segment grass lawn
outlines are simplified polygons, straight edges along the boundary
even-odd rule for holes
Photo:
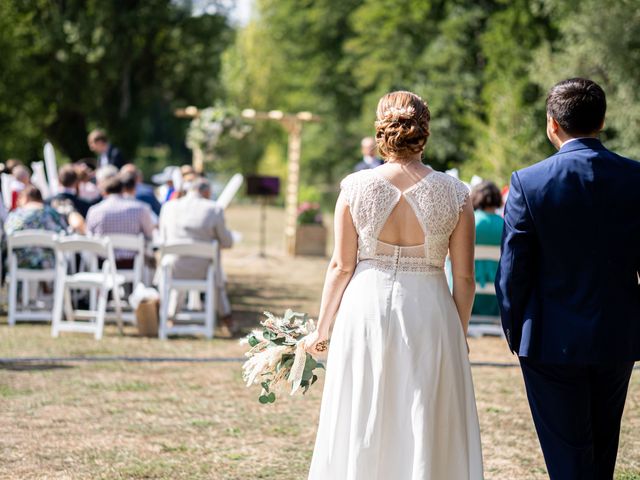
[[[159,362],[111,362],[95,362],[0,364],[0,479],[246,479],[296,480],[305,478],[312,450],[322,388],[322,380],[305,397],[282,395],[274,405],[262,406],[257,401],[258,391],[243,387],[239,361],[199,363]],[[327,259],[292,259],[282,255],[280,233],[270,234],[267,259],[256,257],[258,210],[250,207],[234,207],[227,212],[230,225],[244,234],[244,242],[225,254],[224,261],[230,284],[229,289],[236,316],[245,328],[255,325],[264,309],[280,312],[288,307],[316,314]],[[486,478],[498,480],[531,480],[547,478],[524,393],[519,369],[476,366],[473,370],[482,434]],[[133,328],[120,337],[113,326],[107,327],[102,342],[85,335],[63,333],[59,339],[51,339],[49,325],[22,324],[10,329],[3,317],[0,321],[0,357],[55,357],[120,355],[144,357],[215,357],[236,359],[244,352],[236,340],[219,338],[212,341],[190,338],[163,341],[136,337]],[[640,479],[640,371],[634,372],[625,411],[618,463],[617,480]],[[470,339],[472,361],[514,362],[502,339]],[[269,232],[282,232],[282,212],[276,209],[269,210]]]

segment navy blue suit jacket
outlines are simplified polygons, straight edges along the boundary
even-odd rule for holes
[[[152,186],[144,183],[138,183],[136,189],[135,198],[149,205],[153,212],[158,216],[160,215],[161,205],[155,196],[154,191]]]
[[[119,149],[113,145],[109,145],[107,152],[108,163],[114,166],[119,169],[123,166],[128,163]]]
[[[640,356],[640,288],[638,284],[638,272],[640,268],[640,163],[627,159],[607,150],[598,139],[576,139],[564,145],[556,154],[537,164],[514,173],[506,206],[501,258],[496,283],[504,330],[511,349],[520,355],[548,363],[573,364],[597,364],[639,360]]]

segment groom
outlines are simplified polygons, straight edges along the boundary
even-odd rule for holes
[[[622,157],[606,149],[597,137],[604,124],[606,101],[602,88],[588,79],[574,78],[559,83],[552,88],[547,99],[547,136],[558,152],[544,161],[514,173],[506,206],[501,258],[496,284],[504,331],[511,350],[519,355],[529,403],[551,480],[612,480],[617,452],[621,418],[634,361],[640,359],[640,292],[638,272],[640,268],[640,163]]]

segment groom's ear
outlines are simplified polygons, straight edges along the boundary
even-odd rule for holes
[[[558,132],[561,127],[560,126],[556,119],[551,116],[551,115],[547,114],[547,122],[548,130],[557,135]]]

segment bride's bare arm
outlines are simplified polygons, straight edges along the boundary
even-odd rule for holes
[[[310,335],[305,346],[310,353],[314,353],[315,344],[328,338],[330,329],[341,302],[345,290],[354,272],[357,261],[357,251],[358,239],[348,205],[341,194],[337,200],[334,219],[334,251],[327,270],[323,289],[317,328],[317,335]]]
[[[453,298],[456,305],[465,335],[466,335],[474,299],[475,289],[474,255],[475,233],[475,221],[471,202],[467,201],[460,216],[458,223],[450,238],[449,249],[452,269],[453,285]]]

